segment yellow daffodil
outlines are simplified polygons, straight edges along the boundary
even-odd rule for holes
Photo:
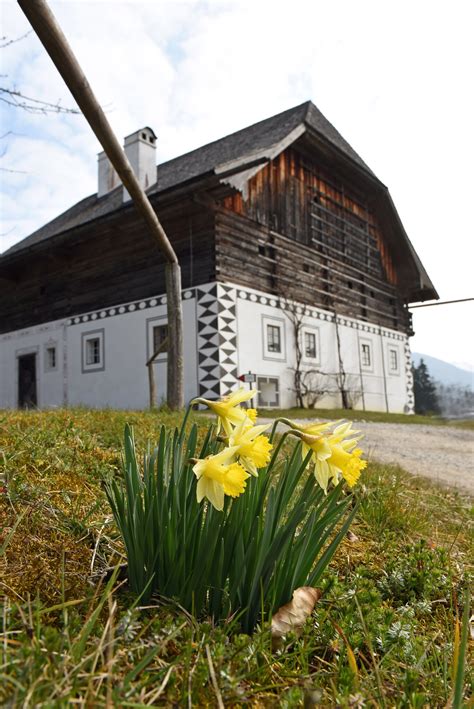
[[[255,409],[245,409],[239,406],[242,402],[250,400],[258,392],[255,390],[245,390],[242,388],[237,391],[229,395],[218,401],[212,401],[201,398],[197,398],[192,401],[193,404],[200,403],[205,405],[218,416],[218,423],[217,434],[222,426],[226,434],[230,436],[232,432],[232,425],[237,425],[243,421],[250,419],[251,422],[255,421],[256,413]]]
[[[350,452],[346,451],[341,445],[336,445],[332,447],[332,452],[331,456],[326,462],[330,469],[330,472],[333,478],[334,484],[337,484],[340,473],[350,487],[354,486],[360,476],[361,471],[367,466],[367,461],[361,459],[362,450],[357,448]]]
[[[192,470],[198,479],[197,488],[197,501],[201,502],[205,496],[217,510],[222,511],[224,504],[224,496],[237,497],[244,492],[246,485],[246,479],[250,476],[239,463],[234,462],[237,449],[237,445],[225,449],[219,453],[197,461]]]
[[[270,452],[273,446],[269,441],[267,436],[262,435],[264,431],[268,429],[270,425],[250,426],[243,420],[234,430],[229,439],[229,445],[237,448],[236,454],[239,458],[240,462],[248,472],[255,476],[258,474],[258,469],[267,465],[270,459]]]
[[[304,459],[311,449],[312,453],[312,459],[315,465],[314,472],[317,482],[326,493],[329,481],[330,473],[326,460],[331,456],[332,451],[326,436],[322,435],[310,435],[305,433],[300,436],[302,441],[302,455]]]
[[[302,441],[302,453],[304,458],[311,449],[313,454],[312,459],[314,463],[314,476],[321,487],[327,494],[327,488],[330,481],[337,486],[341,476],[345,479],[349,486],[353,487],[356,483],[362,470],[366,467],[367,462],[361,459],[362,450],[355,447],[361,437],[352,428],[352,422],[339,423],[330,434],[328,429],[334,426],[334,422],[304,426],[299,425],[289,421],[293,429],[299,432],[299,436]]]

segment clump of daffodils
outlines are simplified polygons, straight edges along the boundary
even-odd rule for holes
[[[257,413],[255,409],[242,408],[240,404],[251,399],[257,392],[253,390],[247,391],[242,389],[216,402],[200,398],[191,402],[205,404],[218,416],[218,433],[222,427],[226,435],[227,446],[220,452],[197,461],[192,469],[198,479],[197,490],[197,499],[199,503],[205,497],[219,511],[223,510],[225,495],[237,497],[245,491],[247,478],[258,475],[258,469],[266,466],[270,459],[270,452],[273,446],[263,432],[269,428],[270,424],[257,426],[254,425]]]
[[[255,425],[257,414],[256,409],[242,408],[241,404],[253,398],[258,391],[241,389],[216,402],[200,398],[194,399],[192,404],[205,404],[218,417],[217,432],[223,430],[226,447],[218,453],[196,461],[193,468],[197,481],[197,497],[198,503],[205,498],[219,511],[223,510],[225,495],[236,497],[245,492],[247,478],[258,475],[258,470],[268,465],[273,445],[264,433],[271,425]],[[361,438],[352,428],[352,422],[333,422],[312,424],[304,426],[286,419],[277,419],[289,427],[287,434],[296,436],[301,440],[303,460],[311,452],[314,476],[317,482],[326,494],[330,484],[337,486],[343,478],[352,489],[357,482],[367,462],[361,458],[362,450],[357,446]]]
[[[302,442],[302,454],[304,458],[311,450],[312,454],[311,458],[314,465],[314,474],[318,483],[326,493],[330,481],[335,487],[340,481],[342,477],[352,489],[357,482],[363,469],[367,467],[367,461],[361,458],[362,450],[357,446],[362,437],[352,429],[352,422],[314,424],[307,426],[301,426],[294,422],[283,420],[291,427],[290,432],[299,437]],[[333,432],[329,430],[334,426]]]
[[[316,587],[347,532],[357,510],[357,502],[344,488],[354,486],[366,464],[358,446],[360,437],[350,424],[339,422],[304,425],[284,419],[275,419],[273,426],[256,424],[257,412],[247,406],[257,391],[241,389],[218,401],[195,398],[191,405],[204,403],[217,417],[217,427],[212,423],[202,437],[196,422],[186,430],[187,413],[180,428],[169,430],[162,425],[156,447],[149,446],[143,457],[137,452],[132,427],[125,425],[122,481],[113,475],[106,483],[106,491],[116,523],[126,549],[130,587],[146,605],[154,592],[175,600],[198,617],[211,617],[216,623],[237,616],[243,632],[250,633],[279,608],[289,603],[295,590],[302,587]]]

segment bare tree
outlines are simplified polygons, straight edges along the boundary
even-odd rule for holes
[[[334,394],[335,390],[330,375],[317,369],[308,369],[301,372],[301,393],[305,408],[312,409],[316,407],[317,402],[321,400],[324,396]]]
[[[309,310],[307,306],[299,303],[292,297],[292,290],[288,295],[288,288],[286,296],[281,296],[281,300],[285,313],[292,325],[295,344],[295,366],[290,368],[293,373],[293,390],[295,394],[297,406],[301,408],[314,408],[319,400],[327,394],[334,394],[336,390],[330,376],[318,369],[314,368],[306,369],[303,364],[303,343],[302,332],[305,321],[305,317],[309,315]]]
[[[301,339],[301,334],[304,322],[304,318],[307,314],[307,306],[297,304],[295,300],[284,296],[282,301],[285,312],[292,325],[295,344],[295,367],[291,368],[293,372],[294,390],[296,397],[297,406],[301,408],[305,408],[304,397],[305,386],[304,385],[304,374],[302,370],[302,365],[303,353]]]
[[[8,105],[22,110],[29,113],[45,115],[50,113],[71,114],[81,114],[80,109],[62,106],[60,100],[53,102],[27,96],[14,85],[5,85],[5,80],[8,80],[8,75],[0,75],[1,80],[4,85],[0,86],[0,101]],[[9,38],[5,36],[0,38],[0,49],[4,49],[25,39],[31,34],[32,29],[19,37]]]

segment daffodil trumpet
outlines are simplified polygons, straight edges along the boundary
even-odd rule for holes
[[[237,497],[244,492],[246,485],[245,480],[250,476],[241,464],[234,462],[237,446],[233,446],[225,449],[219,453],[197,461],[193,467],[193,471],[198,479],[197,488],[197,503],[201,502],[203,498],[207,498],[212,505],[219,511],[223,511],[225,495]]]
[[[269,428],[270,424],[254,426],[248,425],[244,419],[234,430],[229,439],[229,445],[232,447],[238,447],[236,453],[239,457],[239,461],[248,472],[256,478],[258,474],[258,469],[266,466],[270,459],[270,452],[273,447],[267,436],[261,435]]]

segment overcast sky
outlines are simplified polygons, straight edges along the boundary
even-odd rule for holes
[[[158,163],[291,107],[310,98],[389,188],[405,228],[443,301],[474,296],[473,278],[474,106],[472,93],[474,58],[472,35],[474,8],[472,1],[378,0],[265,2],[257,0],[191,2],[152,0],[125,3],[107,1],[49,2],[119,139],[147,124],[158,134]],[[2,187],[0,252],[4,250],[87,195],[96,192],[96,155],[101,149],[82,115],[33,115],[2,105]],[[474,365],[473,302],[414,310],[413,350],[454,362]],[[32,97],[69,106],[75,105],[52,63],[34,34],[1,50],[1,83]],[[3,34],[10,40],[27,32],[29,24],[14,0],[0,0]]]

